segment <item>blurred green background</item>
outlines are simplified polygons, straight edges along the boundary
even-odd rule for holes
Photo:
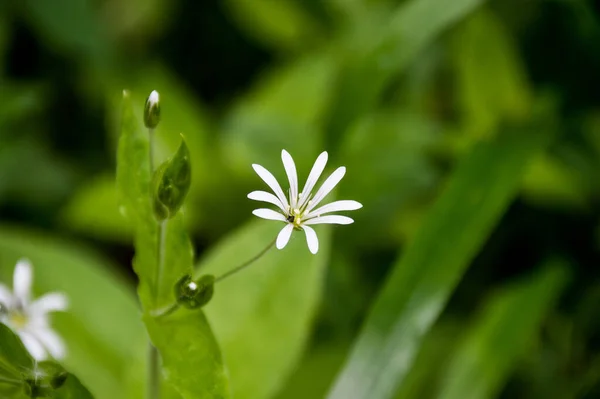
[[[372,397],[423,398],[600,398],[600,3],[590,0],[238,0],[204,1],[134,0],[25,0],[0,3],[0,277],[9,280],[15,260],[22,255],[34,260],[38,291],[66,290],[73,300],[72,313],[55,317],[56,325],[70,345],[68,365],[99,398],[138,397],[144,379],[144,335],[134,299],[135,276],[131,269],[131,228],[119,213],[114,178],[121,90],[130,90],[141,112],[146,95],[154,88],[161,93],[162,121],[157,130],[159,159],[172,154],[183,132],[192,152],[193,184],[183,213],[199,257],[253,219],[247,193],[264,187],[249,165],[260,163],[285,182],[279,154],[284,147],[292,154],[303,182],[319,152],[330,152],[329,169],[344,164],[348,171],[335,196],[360,201],[365,207],[351,214],[355,224],[332,229],[331,245],[322,247],[322,273],[296,283],[311,285],[296,330],[272,356],[282,355],[281,373],[265,372],[260,387],[240,394],[232,377],[235,396],[251,399],[322,398],[359,354],[350,351],[372,306],[386,281],[389,314],[422,303],[399,298],[419,282],[442,281],[448,294],[430,323],[422,328],[423,339],[409,347],[416,356],[379,396],[376,386]],[[514,152],[520,158],[502,173],[513,182],[490,192],[496,208],[459,214],[451,207],[433,209],[454,175],[470,176],[454,197],[469,212],[460,194],[471,188],[495,186],[494,168],[502,169]],[[400,260],[415,238],[422,253],[453,255],[451,246],[465,234],[474,244],[460,260],[441,257],[424,272],[418,261]],[[303,269],[295,254],[308,252],[298,234],[294,248],[276,267]],[[249,380],[262,359],[249,356],[240,360]],[[265,325],[273,336],[288,320],[278,312]],[[268,232],[256,245],[248,245],[241,257],[250,257],[271,239]],[[270,341],[258,334],[237,337],[266,347]],[[262,300],[295,305],[281,291]],[[524,149],[536,134],[545,137],[534,152]],[[392,271],[409,275],[394,290]],[[449,276],[444,261],[461,263]],[[234,320],[238,308],[223,306]],[[446,224],[435,235],[434,219]],[[256,295],[248,274],[248,295]],[[480,220],[484,227],[467,228]]]

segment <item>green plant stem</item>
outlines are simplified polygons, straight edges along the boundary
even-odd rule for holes
[[[259,259],[271,249],[276,243],[276,238],[271,242],[265,248],[252,258],[248,260],[242,264],[230,270],[224,274],[220,276],[215,279],[214,284],[215,284],[233,275],[249,266],[253,263]]]
[[[164,266],[164,252],[166,234],[167,220],[165,219],[159,223],[158,230],[158,237],[157,260],[157,267],[155,277],[155,299],[159,297],[160,292],[159,287],[159,283],[162,279]]]
[[[7,377],[0,376],[0,383],[13,384],[11,385],[20,386],[22,383],[22,381],[20,380],[9,378],[5,378]]]
[[[151,128],[149,130],[148,128],[149,136],[149,154],[150,170],[152,174],[154,171],[154,135],[155,129]]]
[[[147,394],[149,399],[160,399],[160,376],[159,353],[155,346],[149,343],[148,390]],[[164,251],[166,228],[166,220],[159,222],[158,229],[157,258],[157,265],[154,284],[155,301],[159,296],[160,292],[159,287],[159,283],[162,277],[164,264]],[[154,129],[148,129],[149,133],[149,162],[151,175],[154,173]]]
[[[147,394],[149,399],[160,399],[160,378],[159,355],[158,350],[150,342],[149,349],[149,360],[148,371],[149,375],[148,384],[148,390]]]

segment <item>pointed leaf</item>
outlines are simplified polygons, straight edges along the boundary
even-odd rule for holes
[[[7,326],[1,323],[0,324],[0,375],[8,375],[13,378],[17,379],[24,375],[29,373],[34,367],[34,361],[33,359],[25,348],[18,336]]]

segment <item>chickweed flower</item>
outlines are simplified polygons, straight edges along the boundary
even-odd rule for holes
[[[0,321],[13,330],[20,338],[32,357],[38,361],[47,360],[48,354],[55,359],[60,359],[64,357],[66,352],[64,342],[50,327],[48,317],[49,312],[66,310],[68,306],[68,301],[65,295],[61,293],[49,293],[36,300],[31,300],[31,287],[33,276],[32,267],[28,260],[22,259],[17,262],[13,277],[13,291],[4,285],[0,283]]]
[[[259,176],[273,191],[276,195],[263,191],[254,191],[248,194],[249,199],[266,202],[276,206],[279,211],[263,208],[254,210],[253,214],[261,218],[287,223],[285,227],[279,233],[276,242],[276,248],[281,249],[286,246],[294,229],[304,231],[309,250],[314,254],[318,253],[319,244],[316,232],[308,225],[327,224],[352,224],[354,219],[339,215],[324,215],[332,212],[356,210],[363,206],[358,202],[351,200],[342,200],[333,202],[315,209],[342,179],[346,171],[345,167],[339,167],[327,178],[317,192],[313,195],[312,191],[325,168],[328,158],[327,152],[321,152],[314,164],[303,189],[298,192],[298,179],[295,164],[290,154],[282,149],[282,160],[289,182],[289,202],[276,179],[270,172],[260,165],[255,164],[251,165]]]

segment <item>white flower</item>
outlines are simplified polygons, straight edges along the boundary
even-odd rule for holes
[[[312,191],[327,163],[328,156],[327,152],[321,153],[314,164],[302,191],[298,192],[298,180],[294,161],[287,151],[282,150],[282,160],[290,184],[289,193],[289,202],[274,176],[262,166],[255,164],[251,165],[261,179],[272,189],[275,195],[264,191],[254,191],[248,194],[248,198],[273,204],[278,207],[279,211],[263,208],[254,210],[253,214],[261,218],[285,222],[286,226],[279,233],[276,242],[276,248],[283,249],[289,241],[293,229],[304,230],[309,250],[315,255],[318,251],[318,239],[314,229],[308,225],[325,224],[351,224],[354,220],[346,216],[334,215],[321,216],[333,212],[355,210],[363,207],[359,202],[350,200],[342,200],[333,202],[315,209],[342,179],[346,171],[345,167],[339,167],[328,177],[313,197]]]
[[[17,261],[13,278],[13,293],[6,285],[0,284],[0,321],[13,330],[20,338],[26,348],[35,360],[40,361],[48,359],[48,354],[56,359],[64,358],[66,351],[62,339],[50,328],[47,313],[55,311],[65,311],[68,306],[68,301],[65,295],[61,293],[49,293],[36,300],[31,300],[31,287],[33,276],[31,263],[24,259]]]

